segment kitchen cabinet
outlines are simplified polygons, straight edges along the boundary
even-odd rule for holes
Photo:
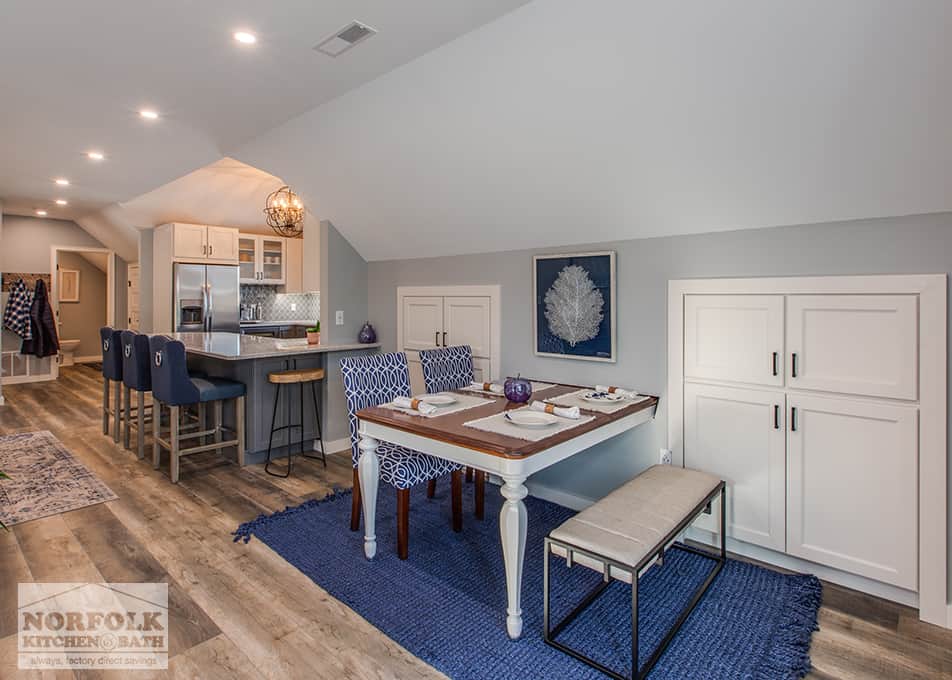
[[[254,234],[240,233],[238,237],[238,261],[240,273],[240,282],[244,284],[273,285],[282,285],[286,283],[287,261],[286,239],[279,237],[274,237]]]
[[[783,392],[687,383],[684,392],[684,407],[685,419],[684,450],[685,460],[690,467],[718,475],[728,483],[731,492],[727,495],[726,519],[728,535],[739,540],[780,551],[786,548],[786,507],[785,396]],[[709,516],[704,516],[697,526],[717,532],[716,522],[720,513],[714,512]]]
[[[173,223],[161,226],[171,229],[173,261],[231,264],[238,263],[238,233],[236,229],[225,227],[179,223]]]

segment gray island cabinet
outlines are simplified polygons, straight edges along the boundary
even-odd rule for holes
[[[345,397],[340,375],[339,361],[343,357],[377,352],[381,344],[330,344],[308,345],[305,339],[283,339],[223,332],[205,333],[176,333],[171,336],[182,341],[186,348],[189,370],[243,382],[247,386],[246,407],[246,464],[265,461],[276,389],[267,379],[270,372],[294,368],[325,368],[325,379],[317,385],[325,446],[328,453],[349,449],[349,430]],[[277,408],[277,425],[286,424],[290,407],[292,422],[296,423],[300,420],[298,385],[282,388],[281,400]],[[317,429],[310,389],[306,386],[304,397],[305,449],[311,448]],[[284,456],[287,450],[287,431],[275,433],[273,454]],[[234,427],[234,415],[227,407],[224,415],[226,427]],[[297,453],[298,430],[294,430],[292,453]]]

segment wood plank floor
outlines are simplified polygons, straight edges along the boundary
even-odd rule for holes
[[[260,465],[240,469],[209,452],[184,460],[180,485],[170,484],[165,467],[159,473],[101,434],[99,374],[87,366],[64,367],[57,382],[4,387],[7,405],[0,408],[0,434],[48,429],[118,494],[119,500],[27,523],[0,534],[0,678],[166,677],[171,678],[440,678],[445,677],[404,650],[256,540],[246,545],[232,543],[230,533],[242,521],[326,494],[351,483],[350,452],[329,457],[327,470],[308,460],[296,464],[294,476],[286,480],[269,477]],[[117,671],[37,673],[16,670],[16,583],[30,581],[162,581],[170,583],[171,653],[169,672],[128,674]],[[918,622],[914,610],[825,583],[819,630],[812,645],[813,678],[952,678],[952,633]]]

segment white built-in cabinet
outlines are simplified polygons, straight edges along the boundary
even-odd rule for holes
[[[238,256],[240,283],[268,285],[285,285],[287,278],[287,239],[276,236],[268,236],[241,232],[238,236]]]
[[[913,295],[697,294],[683,297],[683,454],[685,466],[717,474],[728,482],[727,524],[729,537],[910,590],[917,587],[918,457],[917,403],[918,339],[917,297]]]
[[[172,256],[174,261],[195,262],[203,262],[219,264],[234,264],[238,262],[238,232],[233,228],[182,223],[173,223],[169,225],[172,237]]]
[[[406,352],[410,366],[412,387],[415,393],[424,391],[419,359],[419,350],[460,345],[470,345],[473,351],[474,377],[477,381],[490,380],[496,377],[498,370],[499,353],[498,287],[443,287],[398,289],[398,320],[399,350]]]

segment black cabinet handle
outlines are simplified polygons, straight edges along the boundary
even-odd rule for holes
[[[436,331],[435,334],[435,346],[438,347],[440,346],[439,337],[439,331]]]
[[[773,376],[778,376],[778,352],[772,352],[772,372]]]
[[[791,353],[791,374],[793,378],[797,378],[798,370],[797,353]]]
[[[446,347],[447,337],[447,332],[444,331],[443,334],[443,347]]]
[[[798,427],[797,418],[797,407],[791,407],[791,421],[790,428],[792,432],[796,432]]]
[[[774,405],[774,428],[778,430],[780,429],[779,417],[780,405]]]

